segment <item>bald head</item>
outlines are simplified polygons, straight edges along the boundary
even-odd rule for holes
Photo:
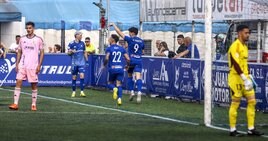
[[[156,40],[156,47],[159,51],[161,49],[160,46],[161,40]]]
[[[192,39],[189,37],[185,37],[184,40],[185,45],[187,46],[191,44],[192,43]]]

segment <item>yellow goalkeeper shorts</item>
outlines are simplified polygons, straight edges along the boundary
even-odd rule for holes
[[[255,95],[255,93],[254,89],[247,91],[249,90],[245,90],[244,82],[243,81],[239,75],[233,74],[229,74],[228,77],[228,84],[230,88],[232,96],[232,98],[234,97],[239,98],[243,97],[244,95],[244,97],[253,96]]]

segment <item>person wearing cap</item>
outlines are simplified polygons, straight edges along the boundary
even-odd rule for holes
[[[226,58],[225,60],[227,60],[227,56],[225,55],[227,51],[226,52],[224,41],[224,39],[226,35],[222,34],[218,34],[214,37],[216,44],[216,60],[224,60],[224,58]]]
[[[88,55],[93,54],[95,54],[96,50],[94,46],[90,41],[90,37],[86,37],[85,40],[86,51]]]
[[[75,97],[76,95],[76,79],[79,72],[80,78],[80,88],[81,90],[80,95],[81,97],[85,97],[86,96],[84,92],[83,93],[84,87],[84,78],[85,68],[87,64],[88,66],[88,56],[85,48],[85,44],[82,40],[81,42],[82,37],[82,33],[78,31],[74,33],[75,40],[69,43],[68,48],[68,55],[72,56],[71,57],[72,67],[72,89],[73,91],[71,97]]]

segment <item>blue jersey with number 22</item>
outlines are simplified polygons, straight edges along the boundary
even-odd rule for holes
[[[108,66],[110,74],[111,73],[119,73],[124,72],[124,67],[125,63],[123,62],[124,58],[124,54],[126,54],[126,50],[122,47],[115,44],[112,45],[106,49],[106,54],[110,53],[109,57],[109,61]]]

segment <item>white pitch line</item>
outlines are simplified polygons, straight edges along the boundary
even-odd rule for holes
[[[124,113],[130,114],[143,116],[159,119],[169,121],[180,123],[188,124],[193,125],[199,125],[199,123],[190,122],[186,121],[179,120],[166,117],[165,117],[154,115],[143,113],[128,111],[126,110],[116,109],[108,107],[101,106],[90,104],[82,103],[68,100],[64,99],[57,98],[45,96],[39,94],[38,97],[39,97],[52,100],[59,101],[63,102],[68,103],[90,107],[102,109],[113,111]],[[0,89],[7,91],[9,91],[13,92],[14,90],[7,89],[1,88]],[[24,92],[20,92],[27,95],[30,95],[31,97],[31,93]]]
[[[219,130],[228,131],[229,133],[229,129],[215,126],[211,125],[208,125],[207,127]],[[238,131],[240,132],[238,133],[247,134],[247,132],[242,131]],[[267,135],[263,135],[260,137],[263,137],[268,138],[268,136]]]
[[[14,113],[29,114],[82,114],[80,115],[84,114],[87,115],[85,114],[96,115],[119,115],[119,113],[108,113],[92,112],[57,112],[53,111],[49,112],[41,111],[0,111],[0,113]]]
[[[165,117],[154,115],[143,113],[134,112],[123,110],[117,109],[106,107],[100,106],[89,104],[77,102],[68,100],[62,99],[51,97],[39,95],[37,96],[47,99],[58,101],[69,103],[80,105],[84,106],[97,108],[102,109],[114,111],[130,114],[143,116],[150,117],[163,120],[170,121],[174,122],[187,124],[194,125],[201,125],[198,123],[191,122],[179,120]],[[206,127],[219,130],[230,132],[228,128],[224,128],[211,125],[207,126]],[[1,88],[0,89],[7,91],[9,91],[13,92],[14,90],[7,89]],[[24,92],[20,92],[27,95],[31,95],[30,93]],[[246,132],[240,131],[238,131],[244,134],[246,134]],[[268,138],[268,136],[266,135],[261,136],[267,138]]]

